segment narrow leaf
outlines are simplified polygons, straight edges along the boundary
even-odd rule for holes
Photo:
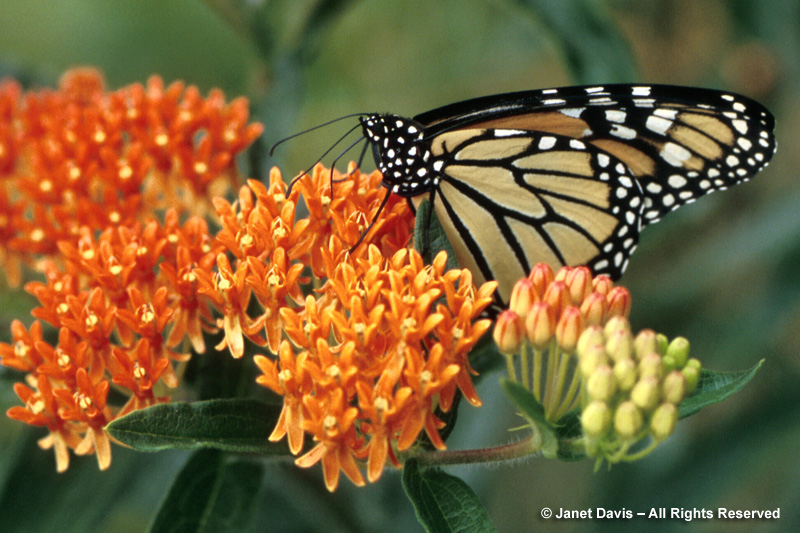
[[[425,262],[429,264],[439,251],[445,250],[447,254],[447,262],[446,269],[452,269],[459,268],[456,259],[454,250],[449,242],[439,221],[428,200],[422,200],[417,208],[416,219],[414,234],[414,247],[422,256]]]
[[[226,461],[224,454],[216,450],[202,450],[195,453],[186,464],[177,477],[149,530],[151,533],[191,531],[195,532],[248,531],[251,526],[250,521],[254,510],[253,505],[263,477],[263,464],[251,461]]]
[[[763,359],[749,369],[735,372],[718,372],[704,369],[701,374],[700,381],[694,393],[679,405],[679,418],[690,416],[703,408],[723,401],[743,388],[753,378],[764,362]]]
[[[558,444],[557,429],[546,419],[543,405],[537,401],[531,392],[518,383],[505,379],[500,382],[506,394],[520,411],[521,413],[541,435],[542,439],[542,452],[545,457],[550,458],[556,458],[558,451]]]
[[[403,486],[414,508],[418,520],[429,533],[448,532],[492,532],[496,531],[485,509],[472,489],[460,479],[436,469],[428,469],[420,471],[416,460],[411,459],[404,464],[403,475]]]
[[[161,404],[133,412],[111,422],[106,428],[110,435],[121,442],[137,450],[149,452],[167,449],[193,449],[212,448],[222,450],[276,455],[289,453],[284,443],[269,443],[267,439],[278,419],[281,407],[247,399],[221,399],[189,403],[177,403]]]

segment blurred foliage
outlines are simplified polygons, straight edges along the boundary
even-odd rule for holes
[[[641,528],[641,521],[543,523],[538,514],[542,507],[581,509],[600,506],[646,511],[653,507],[781,509],[781,522],[758,522],[762,530],[800,523],[797,442],[800,430],[797,384],[800,371],[800,183],[800,140],[800,9],[796,0],[652,0],[565,1],[459,0],[386,2],[345,0],[174,0],[168,3],[151,0],[21,2],[0,0],[0,72],[31,86],[52,85],[69,66],[92,64],[105,71],[109,88],[146,80],[152,73],[198,85],[203,91],[220,86],[229,97],[249,96],[254,114],[267,128],[261,152],[256,150],[250,175],[264,175],[269,165],[279,164],[287,175],[308,167],[338,135],[328,130],[290,142],[268,161],[263,147],[286,135],[350,112],[378,110],[410,115],[454,101],[484,94],[583,83],[633,81],[718,87],[745,94],[763,102],[777,116],[779,149],[771,166],[751,183],[687,206],[645,232],[623,282],[633,292],[633,325],[688,337],[705,366],[719,370],[740,370],[767,359],[759,375],[742,393],[683,422],[664,447],[641,462],[592,474],[592,462],[566,463],[538,460],[496,468],[455,470],[476,491],[499,530]],[[98,474],[93,459],[75,458],[68,474],[56,475],[52,455],[34,446],[43,433],[0,419],[0,523],[10,531],[141,531],[186,455],[178,452],[135,454],[116,447],[111,471]],[[303,473],[290,465],[268,465],[266,493],[258,495],[259,521],[274,530],[407,531],[415,525],[411,505],[403,499],[398,474],[387,475],[378,485],[355,490],[346,483],[333,497],[325,493],[319,468]],[[508,439],[504,429],[519,423],[493,379],[481,382],[484,409],[462,409],[451,447],[497,444]],[[32,299],[21,292],[1,291],[0,334],[7,339],[10,320],[28,317]],[[685,526],[691,531],[752,529],[752,523],[697,521]],[[10,385],[17,376],[0,368],[2,411],[17,402]],[[650,529],[673,530],[675,521],[646,522]]]

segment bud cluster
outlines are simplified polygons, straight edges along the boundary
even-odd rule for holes
[[[614,317],[603,326],[595,325],[586,328],[577,343],[578,369],[582,384],[582,408],[581,420],[588,455],[607,460],[611,463],[636,459],[648,453],[672,433],[678,420],[678,406],[684,398],[695,390],[699,381],[701,365],[697,359],[689,359],[689,342],[680,336],[669,342],[666,337],[651,330],[643,330],[634,337],[627,320],[621,317]],[[649,438],[649,445],[637,446]]]
[[[629,292],[623,287],[614,287],[610,278],[603,276],[592,277],[591,271],[585,267],[562,267],[556,274],[547,264],[541,263],[535,266],[529,276],[518,281],[511,292],[508,308],[498,316],[494,331],[494,339],[502,353],[506,354],[510,378],[530,389],[538,401],[544,404],[547,419],[556,421],[577,403],[579,387],[576,375],[569,384],[565,376],[574,364],[573,358],[579,338],[586,327],[605,324],[612,317],[625,317],[630,313],[631,301]]]

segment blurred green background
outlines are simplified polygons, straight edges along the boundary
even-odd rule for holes
[[[690,338],[693,354],[714,370],[740,370],[767,359],[757,377],[741,393],[682,422],[675,435],[644,461],[593,473],[593,462],[563,463],[538,459],[491,468],[452,468],[476,490],[499,531],[636,529],[703,531],[795,530],[800,523],[800,385],[800,304],[800,184],[796,176],[800,159],[800,4],[796,0],[664,1],[409,0],[403,1],[336,0],[214,1],[99,0],[32,2],[0,0],[0,72],[34,87],[55,84],[62,71],[77,65],[95,65],[105,73],[110,89],[145,80],[153,74],[199,86],[203,92],[220,86],[228,97],[248,96],[256,119],[266,124],[265,143],[344,114],[361,111],[389,111],[408,116],[454,101],[492,93],[586,83],[643,82],[705,86],[743,93],[764,103],[777,117],[778,152],[768,169],[750,183],[687,206],[645,231],[623,281],[633,294],[633,325]],[[134,454],[115,446],[111,471],[100,474],[93,458],[73,458],[69,473],[56,475],[51,451],[41,452],[34,442],[45,434],[0,418],[0,531],[142,531],[186,456],[182,453]],[[355,491],[346,480],[333,497],[325,492],[319,467],[305,472],[277,462],[267,466],[268,486],[260,496],[259,531],[405,531],[419,529],[396,473],[386,474],[379,484]],[[781,509],[780,522],[669,521],[543,521],[538,512],[544,507],[578,509],[599,507],[647,512],[651,507]],[[481,410],[463,406],[450,446],[456,448],[501,444],[515,437],[505,430],[520,424],[491,375],[478,388],[486,404]],[[308,167],[337,136],[326,130],[286,144],[271,161],[262,154],[245,171],[259,177],[274,163],[290,176]],[[28,322],[32,300],[20,291],[1,291],[0,337],[8,339],[8,323],[17,316]],[[18,401],[10,386],[19,377],[0,369],[0,407],[3,412]]]

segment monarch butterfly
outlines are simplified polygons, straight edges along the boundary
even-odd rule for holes
[[[513,285],[539,261],[553,266],[586,265],[595,273],[617,279],[626,268],[642,228],[659,220],[668,212],[703,195],[743,182],[765,167],[775,151],[774,118],[762,105],[748,98],[727,92],[678,86],[621,84],[535,90],[482,97],[434,109],[410,119],[391,114],[359,114],[360,124],[388,192],[408,198],[416,205],[427,195],[461,266],[470,269],[477,281],[497,280],[500,303],[507,302]]]

